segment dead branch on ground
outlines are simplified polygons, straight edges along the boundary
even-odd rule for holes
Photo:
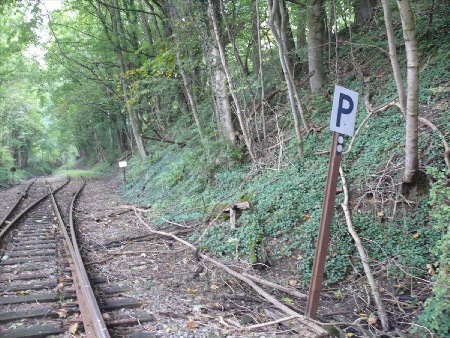
[[[419,117],[419,121],[423,124],[430,128],[438,133],[439,136],[444,147],[445,152],[444,153],[444,159],[448,169],[450,170],[450,147],[444,136],[440,131],[433,123],[426,119],[422,117]]]
[[[329,332],[327,331],[310,319],[294,311],[290,308],[279,301],[259,286],[249,278],[234,270],[222,263],[200,252],[198,255],[203,259],[226,271],[228,273],[252,287],[255,291],[279,309],[290,316],[295,316],[298,321],[314,332],[316,338],[329,336]],[[190,248],[194,252],[196,252],[198,248],[189,242],[183,239],[178,237],[172,233],[168,233],[163,231],[159,231],[154,229],[144,221],[141,215],[135,210],[135,215],[144,226],[151,232],[162,236],[169,237]]]
[[[349,233],[350,233],[354,240],[359,253],[364,270],[378,311],[378,315],[381,321],[382,327],[384,331],[389,331],[389,325],[386,311],[383,303],[377,286],[369,265],[369,258],[361,241],[361,240],[352,223],[351,217],[348,205],[349,203],[349,195],[348,188],[345,177],[342,167],[340,167],[339,170],[342,182],[344,194],[344,201],[341,205],[344,212]]]
[[[252,325],[244,328],[246,329],[244,330],[248,331],[260,328],[285,322],[285,321],[289,321],[293,320],[297,318],[296,316],[287,316],[289,317],[284,317],[276,320],[264,323]]]
[[[265,280],[256,276],[251,275],[244,272],[242,272],[242,275],[260,284],[266,285],[267,286],[284,292],[300,299],[307,299],[307,295],[301,293],[293,289]]]

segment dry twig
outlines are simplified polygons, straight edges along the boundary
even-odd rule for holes
[[[292,320],[298,317],[291,315],[293,316],[290,316],[282,318],[272,321],[264,323],[257,324],[250,326],[245,327],[245,330],[249,330],[248,331],[256,329],[261,328],[272,325],[278,324],[283,322]]]
[[[361,260],[368,282],[370,286],[375,303],[378,311],[378,315],[381,321],[382,327],[384,331],[389,331],[389,325],[386,311],[372,273],[369,264],[369,258],[366,251],[362,244],[361,240],[352,223],[350,212],[348,207],[349,199],[349,194],[347,185],[342,167],[340,167],[339,170],[343,186],[344,196],[344,201],[341,205],[344,212],[349,233],[350,233],[354,240],[360,256]]]
[[[276,307],[285,313],[291,316],[296,316],[297,320],[315,333],[316,338],[329,336],[329,333],[315,322],[308,318],[294,311],[290,308],[279,301],[252,281],[252,280],[222,263],[202,253],[198,253],[199,257],[221,268],[238,279],[245,282],[255,290],[259,294]],[[150,232],[172,238],[182,244],[190,248],[193,252],[197,252],[197,247],[185,240],[176,236],[174,234],[156,230],[144,221],[141,215],[135,210],[135,214],[139,220]]]
[[[423,124],[427,126],[438,133],[439,136],[444,147],[445,152],[444,153],[444,159],[448,169],[450,170],[450,147],[444,136],[433,123],[426,119],[422,117],[419,117],[419,121]]]
[[[307,299],[307,295],[301,293],[293,289],[274,283],[263,279],[256,276],[251,275],[244,272],[242,272],[242,275],[260,284],[262,284],[270,287],[284,292],[300,299]]]

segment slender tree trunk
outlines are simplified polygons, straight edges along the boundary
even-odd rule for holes
[[[159,28],[158,19],[156,15],[153,13],[155,13],[155,9],[154,7],[149,0],[143,0],[150,9],[152,14],[151,15],[153,22],[155,26],[156,31],[158,35],[159,39],[162,39],[161,29]]]
[[[407,90],[406,113],[406,135],[405,158],[405,169],[403,177],[404,183],[412,184],[416,181],[419,169],[418,146],[418,129],[419,111],[418,107],[419,81],[419,66],[417,40],[415,28],[414,17],[409,0],[397,0],[401,18],[407,59]]]
[[[117,116],[113,115],[115,114],[110,114],[110,118],[113,125],[115,138],[116,140],[119,153],[122,154],[125,150],[125,146],[124,146],[122,137],[118,121]]]
[[[260,59],[259,50],[260,34],[259,19],[258,0],[252,0],[252,42],[253,50],[252,54],[253,58],[253,72],[255,75],[259,73],[260,69]]]
[[[262,46],[260,31],[259,27],[260,27],[259,3],[259,0],[255,0],[254,7],[255,12],[257,27],[258,27],[257,32],[257,39],[258,55],[259,63],[258,76],[261,82],[261,115],[260,113],[262,123],[263,135],[265,141],[267,137],[266,127],[265,114],[265,102],[263,102],[265,95],[265,89],[263,69],[263,62],[262,49],[261,44]]]
[[[188,101],[189,106],[198,130],[200,138],[203,143],[204,139],[204,135],[203,131],[198,114],[197,105],[191,83],[187,75],[184,67],[182,55],[181,51],[183,47],[180,38],[181,30],[176,33],[176,29],[181,27],[176,25],[176,22],[181,21],[180,16],[175,5],[172,1],[169,1],[169,11],[171,19],[170,26],[170,30],[175,33],[172,35],[175,45],[177,66],[183,81],[184,91]]]
[[[183,68],[181,56],[179,49],[180,47],[178,42],[176,54],[177,62],[179,71],[183,81],[184,88],[188,101],[189,106],[198,130],[199,134],[201,140],[204,141],[204,136],[203,131],[198,114],[196,101],[194,97],[194,93],[193,93],[191,84]]]
[[[306,45],[307,41],[307,29],[306,31],[307,23],[307,18],[305,14],[306,10],[303,7],[298,9],[297,31],[297,48],[301,48],[302,46]]]
[[[256,159],[254,152],[253,147],[248,131],[248,129],[243,112],[241,110],[238,99],[236,95],[236,90],[234,87],[234,83],[226,61],[224,49],[221,42],[218,25],[217,18],[214,11],[214,7],[213,0],[208,0],[208,12],[213,28],[217,45],[218,47],[220,58],[227,80],[231,95],[235,104],[236,108],[236,112],[242,132],[243,138],[250,156],[252,160]]]
[[[141,13],[141,19],[144,26],[144,29],[146,33],[147,40],[149,44],[149,46],[152,46],[154,41],[153,40],[153,36],[148,19],[146,14],[145,13]],[[141,11],[143,11],[143,7],[142,0],[140,0],[139,3],[139,7]]]
[[[223,0],[219,0],[220,13],[221,13],[223,23],[224,23],[225,27],[234,55],[236,61],[239,66],[244,77],[248,76],[248,67],[245,66],[239,53],[239,51],[237,47],[235,42],[235,38],[232,30],[228,22],[228,16],[224,5]]]
[[[406,110],[406,95],[402,80],[400,68],[398,60],[393,27],[391,11],[389,5],[389,0],[381,0],[383,6],[385,23],[389,49],[389,54],[397,89],[401,110],[403,115],[405,116]]]
[[[279,1],[285,1],[283,0],[268,0],[268,6],[270,13],[269,26],[273,34],[279,50],[279,56],[286,82],[294,123],[294,127],[299,145],[298,149],[299,155],[302,160],[304,159],[303,148],[303,141],[299,122],[298,113],[299,112],[305,127],[308,128],[305,119],[302,106],[296,91],[296,87],[291,74],[291,67],[287,55],[287,50],[285,45],[285,41],[282,21],[283,16],[281,12],[283,11],[283,6],[280,6]]]
[[[217,45],[211,42],[208,45],[206,49],[207,59],[208,57],[211,76],[211,88],[213,96],[213,99],[221,127],[222,132],[228,144],[233,147],[236,146],[236,132],[233,125],[230,102],[227,93],[226,77],[221,64],[219,52]],[[210,32],[211,36],[215,32]]]
[[[136,112],[131,105],[126,78],[126,73],[128,69],[128,66],[122,51],[121,40],[124,36],[124,32],[120,18],[120,12],[115,8],[109,8],[112,26],[112,32],[116,41],[114,44],[114,50],[117,56],[119,63],[121,74],[121,83],[125,105],[128,113],[133,134],[140,157],[144,160],[148,154],[146,150],[144,141],[142,137],[140,121]],[[116,7],[118,7],[116,1],[115,3]]]
[[[370,259],[363,245],[360,237],[353,225],[349,208],[349,195],[348,188],[343,170],[341,166],[339,168],[339,172],[343,183],[344,201],[341,205],[343,209],[346,220],[348,231],[351,235],[354,241],[360,256],[361,262],[367,279],[372,292],[371,293],[376,305],[382,326],[384,331],[389,331],[389,324],[386,310],[379,291],[379,287],[376,282],[372,272],[369,265]]]
[[[288,60],[290,64],[290,68],[292,72],[292,76],[294,76],[295,69],[296,69],[299,62],[296,52],[295,45],[295,41],[292,30],[290,22],[290,18],[288,9],[286,5],[286,0],[280,0],[279,2],[281,19],[282,31],[284,32],[283,37],[285,40],[286,51]]]
[[[223,22],[232,47],[237,64],[240,66],[241,72],[241,78],[245,83],[251,96],[252,100],[252,105],[255,125],[257,133],[258,140],[260,141],[260,135],[258,131],[258,123],[256,105],[257,100],[256,95],[248,78],[249,72],[248,67],[243,64],[236,44],[234,34],[229,24],[228,17],[225,6],[223,0],[219,0],[222,18]],[[248,110],[244,93],[240,92],[244,102],[244,107],[243,112],[245,116],[249,116],[250,112]],[[247,127],[247,131],[251,128]]]
[[[315,91],[322,87],[325,81],[325,75],[323,59],[323,44],[325,15],[324,4],[324,0],[308,0],[308,56],[309,72],[314,74],[310,78],[310,86],[312,91]]]
[[[357,29],[358,29],[363,26],[366,21],[371,17],[373,8],[377,5],[377,0],[354,0],[353,3],[354,12],[355,16],[355,24]]]

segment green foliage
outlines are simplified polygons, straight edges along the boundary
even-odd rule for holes
[[[435,283],[433,287],[433,296],[426,301],[424,305],[424,309],[420,317],[421,323],[440,337],[448,337],[450,334],[450,304],[449,300],[450,296],[450,188],[446,182],[446,176],[444,172],[440,172],[432,168],[428,171],[438,179],[432,186],[430,193],[430,197],[431,215],[430,224],[436,232],[440,234],[439,238],[430,246],[432,254],[437,258],[434,264],[437,268],[437,273],[433,278]]]
[[[4,146],[0,147],[0,184],[2,185],[6,183],[10,180],[11,175],[10,170],[14,165],[14,160],[8,148]]]
[[[173,221],[191,224],[213,219],[230,203],[246,201],[251,202],[251,208],[242,212],[236,229],[231,229],[227,218],[218,217],[218,225],[207,229],[201,240],[201,247],[220,256],[245,257],[250,262],[256,259],[258,244],[263,237],[270,256],[276,260],[286,257],[296,258],[298,273],[304,284],[308,284],[311,273],[316,239],[321,212],[323,193],[327,170],[328,157],[309,155],[303,164],[296,159],[294,150],[286,159],[292,163],[280,170],[271,167],[252,170],[250,166],[244,165],[218,166],[210,162],[205,154],[188,147],[181,149],[167,146],[164,151],[154,149],[154,156],[145,163],[133,160],[126,195],[145,205],[151,204],[153,212]],[[437,240],[440,235],[426,224],[428,212],[426,196],[419,200],[414,212],[406,206],[399,207],[398,218],[381,220],[375,208],[354,214],[354,223],[362,237],[368,239],[365,244],[374,264],[387,261],[392,257],[411,274],[420,275],[431,257],[425,249]],[[391,159],[402,152],[401,144],[403,135],[402,122],[398,115],[388,111],[371,120],[355,143],[353,152],[345,157],[346,170],[356,193],[364,194],[365,187],[359,183],[372,176]],[[352,269],[351,257],[358,255],[347,230],[342,212],[336,212],[332,227],[332,235],[329,254],[326,264],[326,284],[332,284],[343,280]],[[325,149],[331,145],[329,134],[321,133],[305,140],[305,149]],[[356,258],[356,267],[362,274],[362,267]],[[162,218],[156,218],[157,224],[164,225]],[[191,239],[196,240],[195,234]]]
[[[91,179],[101,177],[110,173],[111,169],[110,165],[106,162],[102,162],[104,163],[99,163],[93,166],[89,169],[74,169],[69,165],[63,166],[59,168],[53,172],[54,175],[61,176],[74,179],[79,178]]]

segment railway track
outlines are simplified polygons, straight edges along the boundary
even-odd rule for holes
[[[138,325],[151,319],[144,316],[138,316],[131,318],[119,318],[115,316],[109,316],[108,312],[119,311],[126,308],[138,308],[142,303],[137,299],[119,296],[127,289],[109,284],[107,280],[96,277],[94,272],[86,271],[78,245],[77,235],[72,216],[73,205],[84,184],[80,181],[55,181],[50,184],[41,178],[25,186],[16,199],[11,202],[8,212],[3,212],[0,225],[0,337],[40,337],[55,336],[66,337],[70,335],[92,337],[145,337],[145,334],[134,334],[133,325]],[[114,318],[105,323],[104,318]]]

